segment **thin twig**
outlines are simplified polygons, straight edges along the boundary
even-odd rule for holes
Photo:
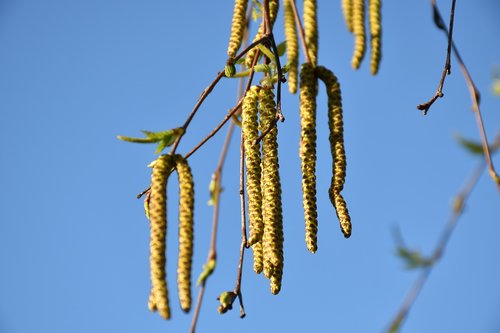
[[[195,333],[197,323],[199,316],[200,311],[203,298],[205,290],[205,283],[202,283],[199,290],[197,300],[196,307],[193,316],[190,329],[190,333]]]
[[[453,27],[455,7],[456,0],[453,0],[450,12],[450,22],[449,24],[450,28],[448,34],[448,41],[445,65],[442,74],[439,84],[438,88],[435,94],[428,102],[417,105],[417,109],[418,109],[423,111],[424,115],[428,112],[433,103],[439,98],[444,96],[443,92],[443,88],[446,75],[451,74],[451,68],[450,59],[452,40]],[[437,16],[435,14],[434,17],[435,23],[438,27],[446,29],[446,28],[442,20],[437,20]],[[431,0],[434,8],[435,8],[435,0]]]
[[[472,108],[475,114],[477,126],[478,125],[485,157],[489,170],[489,174],[496,184],[498,190],[500,191],[500,179],[494,167],[488,142],[480,109],[480,94],[476,86],[473,81],[471,76],[453,40],[452,39],[451,46],[454,54],[458,62],[471,95],[472,103]],[[433,7],[434,19],[436,26],[446,34],[449,35],[446,27],[443,23],[443,19],[435,2],[435,0],[430,0]]]
[[[244,318],[246,314],[245,313],[242,296],[241,287],[242,274],[245,246],[247,242],[246,229],[246,220],[245,201],[244,178],[244,137],[243,130],[241,134],[240,155],[240,191],[241,213],[241,237],[240,254],[239,258],[237,279],[235,287],[234,292],[238,297],[240,305],[240,318]]]
[[[229,126],[217,166],[213,174],[214,176],[214,185],[213,202],[214,206],[210,248],[207,260],[207,263],[211,261],[215,261],[217,256],[216,246],[217,242],[217,233],[219,217],[222,170],[226,159],[228,149],[234,129],[234,123],[231,123]],[[206,280],[205,279],[200,287],[196,307],[193,317],[190,332],[194,333],[199,315],[205,289]]]
[[[309,51],[305,42],[305,34],[304,30],[296,5],[295,0],[291,0],[291,5],[294,15],[296,24],[297,24],[299,32],[299,37],[302,47],[304,55],[305,58],[307,63],[312,63],[309,56]]]
[[[455,199],[453,210],[447,224],[443,230],[438,243],[429,261],[432,264],[425,266],[404,301],[389,327],[387,332],[397,332],[403,321],[407,316],[411,308],[426,282],[433,268],[442,257],[445,248],[456,226],[459,219],[462,214],[465,203],[479,179],[484,170],[485,164],[483,161],[476,169],[471,177],[464,187],[458,194]]]
[[[192,155],[217,133],[226,123],[234,114],[236,114],[241,107],[243,99],[244,98],[240,98],[236,105],[232,108],[218,125],[203,139],[193,148],[188,152],[185,156],[186,159],[190,157]]]

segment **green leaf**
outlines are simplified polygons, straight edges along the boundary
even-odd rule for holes
[[[275,57],[271,50],[267,48],[267,47],[262,44],[258,44],[257,47],[261,52],[273,62],[275,62]]]
[[[240,65],[244,64],[246,60],[245,57],[242,57],[238,59],[235,63],[236,64]]]
[[[398,246],[397,251],[397,255],[403,259],[406,265],[406,269],[411,269],[422,268],[427,267],[433,264],[433,261],[421,255],[420,251],[415,250],[411,250],[403,246]]]
[[[208,278],[213,272],[215,269],[216,265],[216,261],[215,259],[211,259],[204,265],[203,266],[203,270],[199,277],[197,281],[197,286],[199,286],[205,283]]]
[[[137,143],[153,143],[157,142],[157,140],[149,138],[139,138],[124,136],[117,136],[117,138],[123,141]]]
[[[254,71],[257,72],[261,72],[270,73],[271,69],[270,69],[269,65],[265,64],[259,64],[255,66],[254,67]]]
[[[455,137],[458,142],[468,151],[473,154],[478,155],[482,155],[483,153],[483,148],[481,143],[471,140],[465,138],[458,134],[456,134]]]
[[[246,77],[250,74],[250,70],[246,70],[244,71],[238,72],[234,74],[231,78],[239,78]]]
[[[278,54],[280,57],[284,55],[286,51],[286,41],[281,42],[277,47],[278,53]]]
[[[184,130],[180,127],[164,131],[159,132],[155,132],[143,130],[142,132],[145,134],[146,138],[138,138],[123,136],[118,136],[118,139],[129,142],[138,143],[158,143],[157,149],[156,149],[155,153],[159,154],[167,147],[173,144],[178,137],[183,134]]]

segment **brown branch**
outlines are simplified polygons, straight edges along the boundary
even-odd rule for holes
[[[451,67],[450,60],[453,28],[455,7],[456,0],[453,0],[450,12],[450,22],[449,24],[450,28],[448,34],[448,42],[446,56],[446,60],[444,68],[441,77],[438,88],[434,96],[428,101],[417,106],[417,109],[423,111],[424,115],[428,112],[430,108],[437,99],[444,96],[443,92],[443,88],[446,76],[447,75],[451,74]],[[431,0],[434,11],[434,21],[437,27],[441,29],[447,29],[441,17],[436,16],[436,12],[437,8],[435,2],[435,0]]]
[[[453,40],[452,39],[451,46],[454,54],[457,59],[461,70],[466,81],[467,86],[470,92],[472,101],[472,108],[475,114],[477,126],[478,125],[485,157],[489,170],[490,177],[494,180],[498,190],[500,191],[500,178],[495,170],[491,156],[491,152],[489,147],[480,109],[480,94],[476,86],[473,81],[471,76]],[[444,25],[442,17],[434,0],[431,1],[433,7],[434,19],[436,26],[446,34],[449,35],[446,26]]]
[[[291,0],[291,7],[293,11],[295,19],[295,21],[298,27],[299,33],[299,37],[302,47],[304,55],[306,62],[311,63],[312,63],[310,59],[308,50],[307,46],[305,42],[305,34],[304,30],[296,5],[295,0]]]
[[[244,318],[246,314],[245,313],[242,296],[241,289],[242,271],[243,267],[244,253],[246,246],[247,241],[246,230],[246,214],[245,207],[244,172],[244,158],[245,154],[244,149],[244,137],[243,130],[241,134],[240,155],[240,191],[241,213],[241,237],[240,254],[239,258],[237,279],[235,287],[234,292],[238,297],[240,305],[240,318]]]
[[[441,259],[445,248],[456,226],[458,221],[462,214],[465,203],[479,179],[484,169],[485,165],[484,162],[477,167],[472,176],[461,191],[456,196],[452,213],[444,229],[443,230],[438,243],[429,261],[430,265],[424,267],[421,273],[415,282],[396,315],[386,331],[392,333],[398,331],[403,321],[408,315],[409,311],[420,293],[437,261]]]
[[[233,115],[237,113],[241,107],[243,99],[244,98],[240,98],[240,99],[236,104],[228,113],[218,125],[203,139],[193,148],[188,152],[185,156],[186,159],[190,157],[219,131]]]

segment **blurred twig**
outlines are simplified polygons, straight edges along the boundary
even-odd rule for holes
[[[398,331],[412,306],[420,293],[435,265],[442,257],[447,244],[463,212],[464,207],[467,200],[478,181],[485,168],[486,164],[483,160],[476,168],[470,178],[461,190],[456,196],[454,200],[451,215],[441,234],[439,241],[433,253],[427,261],[429,264],[421,266],[422,270],[416,281],[406,297],[388,328],[387,332],[394,333]],[[493,149],[500,147],[500,134],[495,140],[492,146]]]

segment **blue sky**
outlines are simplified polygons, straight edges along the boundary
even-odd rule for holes
[[[153,146],[127,144],[116,139],[117,135],[139,135],[142,129],[157,131],[180,126],[203,89],[224,66],[233,2],[161,1],[118,1],[0,0],[0,149],[1,153],[0,194],[0,332],[187,332],[192,315],[184,315],[172,297],[173,319],[167,323],[146,309],[150,285],[148,253],[149,227],[136,194],[148,186],[151,171],[145,166],[155,158]],[[209,281],[197,332],[304,332],[381,332],[391,319],[417,275],[407,270],[396,256],[391,230],[398,225],[408,245],[430,254],[449,215],[452,199],[479,162],[455,143],[454,132],[475,140],[479,137],[467,88],[456,64],[444,87],[444,95],[424,117],[414,106],[433,96],[445,59],[446,39],[432,24],[430,3],[425,1],[383,3],[383,60],[378,77],[371,77],[367,60],[357,72],[350,68],[353,39],[344,26],[339,1],[319,1],[320,48],[318,62],[334,70],[342,84],[348,170],[345,191],[353,222],[353,236],[345,241],[327,195],[331,166],[329,151],[325,92],[321,89],[318,99],[318,178],[319,250],[314,256],[307,252],[304,242],[298,150],[298,97],[284,93],[283,110],[287,120],[279,126],[285,226],[285,268],[282,292],[277,296],[270,295],[267,281],[251,271],[251,255],[247,252],[243,280],[243,293],[248,318],[238,319],[238,309],[221,316],[216,312],[218,293],[234,287],[239,247],[238,140],[233,141],[224,172],[217,269]],[[484,174],[472,195],[441,262],[436,267],[403,328],[403,332],[499,332],[500,287],[499,192]],[[500,99],[491,94],[492,66],[500,64],[499,2],[492,0],[457,2],[455,40],[482,95],[483,115],[490,140],[500,129]],[[196,189],[194,277],[198,275],[208,253],[212,211],[208,202],[208,186],[224,136],[224,130],[189,160],[194,172]],[[185,154],[215,126],[236,100],[237,82],[225,79],[207,100],[178,149]],[[172,221],[168,240],[168,281],[175,296],[176,229]],[[169,183],[169,220],[176,221],[176,180]],[[281,42],[281,16],[276,34]],[[496,155],[494,161],[500,169],[500,161]]]

